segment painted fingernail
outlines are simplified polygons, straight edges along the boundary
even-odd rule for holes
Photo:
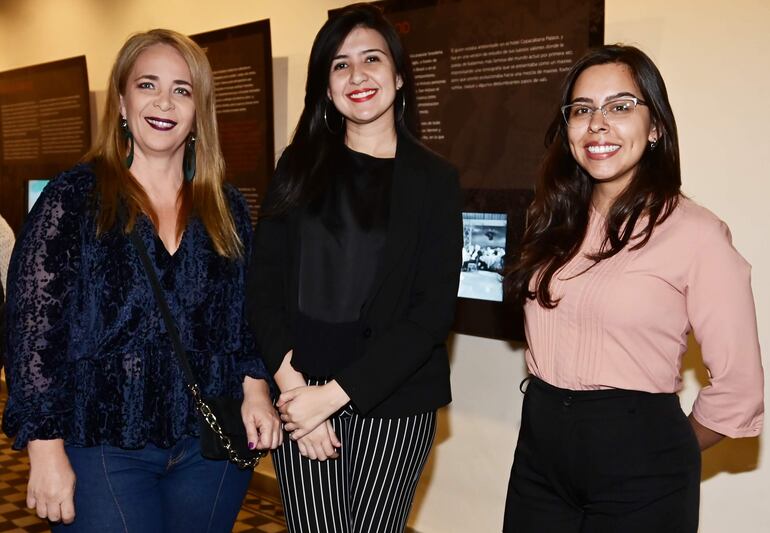
[[[251,451],[252,450],[255,448],[255,444],[252,442],[248,442],[248,447]]]

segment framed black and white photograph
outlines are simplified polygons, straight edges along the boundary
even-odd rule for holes
[[[507,232],[507,213],[481,213],[463,212],[463,240],[461,274],[458,297],[503,302],[503,274],[505,263]]]

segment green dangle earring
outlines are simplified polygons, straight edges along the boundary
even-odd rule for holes
[[[124,138],[127,142],[129,146],[129,152],[126,158],[125,162],[127,168],[130,168],[133,162],[134,156],[134,138],[128,126],[127,118],[122,117],[120,121],[120,127]]]
[[[191,132],[186,140],[183,159],[183,175],[186,182],[191,182],[195,176],[196,170],[196,158],[195,145],[196,139],[195,134]]]

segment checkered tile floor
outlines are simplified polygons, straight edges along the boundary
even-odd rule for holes
[[[10,440],[0,432],[0,533],[44,532],[49,530],[48,523],[37,518],[33,512],[25,507],[27,473],[30,466],[26,454],[11,450]],[[286,533],[287,531],[280,501],[268,495],[258,493],[252,489],[247,494],[233,530],[235,532]],[[0,412],[1,414],[5,403],[5,392],[0,390]],[[4,388],[4,384],[0,382],[0,389]]]
[[[287,533],[282,507],[279,500],[275,500],[268,496],[263,495],[250,490],[246,497],[232,532],[244,532],[248,531],[270,533]]]

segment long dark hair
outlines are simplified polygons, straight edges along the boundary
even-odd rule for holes
[[[401,77],[403,84],[396,94],[394,112],[398,133],[407,133],[416,138],[419,134],[416,107],[414,80],[408,56],[393,25],[386,19],[380,9],[370,4],[354,4],[337,13],[324,24],[315,38],[309,58],[304,107],[291,142],[282,157],[271,190],[271,201],[263,216],[276,215],[312,199],[324,189],[328,180],[330,155],[344,142],[344,129],[342,117],[327,97],[329,78],[333,58],[350,32],[357,27],[366,27],[376,31],[382,35],[388,46],[396,71]]]
[[[534,298],[542,307],[553,308],[559,303],[550,293],[550,283],[555,273],[576,255],[585,237],[589,218],[589,208],[594,185],[592,177],[578,165],[571,153],[567,136],[567,128],[559,107],[569,104],[576,79],[590,66],[616,63],[626,65],[640,90],[658,134],[657,145],[645,151],[628,186],[614,201],[608,213],[605,239],[599,252],[588,257],[596,262],[612,257],[623,249],[633,237],[641,239],[629,249],[638,250],[648,242],[656,225],[662,223],[679,203],[681,182],[677,128],[662,76],[650,58],[640,50],[632,46],[608,45],[590,51],[573,65],[563,84],[561,100],[546,134],[546,154],[540,169],[533,202],[528,209],[528,225],[508,274],[509,289],[519,302]],[[647,217],[645,226],[638,230],[634,227],[642,216]],[[534,275],[534,291],[529,288]]]

